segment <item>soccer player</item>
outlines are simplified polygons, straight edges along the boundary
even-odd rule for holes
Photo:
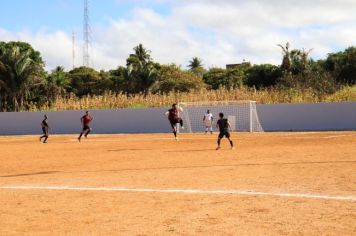
[[[178,140],[177,135],[177,124],[180,124],[181,128],[184,129],[183,122],[179,115],[179,112],[182,112],[183,110],[182,108],[177,106],[177,104],[173,104],[171,109],[170,109],[164,114],[168,116],[168,119],[171,125],[175,139]]]
[[[42,130],[43,132],[43,136],[40,137],[40,141],[42,142],[42,138],[43,140],[44,138],[43,143],[47,143],[47,140],[49,136],[49,126],[47,120],[48,119],[47,115],[44,115],[44,118],[42,122],[41,123]]]
[[[81,140],[81,138],[83,134],[86,139],[89,133],[90,133],[92,129],[90,127],[90,122],[94,119],[90,116],[89,111],[88,112],[87,110],[85,115],[81,117],[81,122],[83,126],[82,131],[80,134],[79,138],[78,136],[79,143]]]
[[[217,122],[217,127],[218,127],[220,132],[219,134],[217,144],[218,142],[218,147],[215,149],[217,150],[221,149],[220,143],[222,138],[225,136],[229,141],[231,146],[231,149],[234,149],[234,145],[232,140],[230,138],[230,130],[232,133],[232,129],[230,124],[228,120],[229,119],[224,118],[224,114],[222,113],[219,114],[220,119]]]
[[[203,120],[205,127],[205,135],[210,129],[210,133],[213,134],[213,116],[210,111],[211,110],[207,110],[207,113],[204,115]]]

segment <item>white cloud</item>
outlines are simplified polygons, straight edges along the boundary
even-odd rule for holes
[[[156,0],[155,2],[172,5],[170,14],[162,15],[149,8],[149,1],[143,0],[136,3],[146,7],[133,9],[130,19],[112,19],[107,26],[93,26],[93,46],[92,55],[94,66],[98,69],[110,69],[115,68],[119,65],[125,65],[125,60],[132,51],[133,47],[141,43],[151,51],[154,59],[162,63],[175,63],[180,64],[184,67],[193,56],[197,56],[203,59],[205,66],[223,66],[228,63],[236,63],[245,59],[255,63],[279,63],[281,59],[280,51],[276,44],[290,42],[294,48],[313,48],[311,55],[315,58],[325,57],[327,53],[337,50],[341,50],[355,43],[356,31],[352,29],[356,23],[356,2],[352,0],[341,0],[337,1],[323,0],[289,0],[284,1],[274,0],[267,1],[257,0],[244,1],[238,0],[199,0],[191,1]],[[40,51],[49,69],[61,64],[69,69],[72,63],[71,55],[72,47],[70,34],[61,31],[53,32],[40,31],[36,32],[11,32],[0,29],[0,40],[20,40],[27,41]],[[80,65],[82,61],[80,41],[77,45],[77,58],[76,65]],[[127,0],[117,0],[118,3]]]

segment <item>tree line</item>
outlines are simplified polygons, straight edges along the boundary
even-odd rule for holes
[[[108,92],[115,93],[123,93],[129,95],[140,94],[147,95],[151,93],[165,94],[172,91],[181,92],[186,92],[203,89],[215,90],[223,87],[229,89],[244,87],[250,87],[258,90],[267,88],[286,89],[292,88],[300,90],[310,90],[317,94],[323,95],[334,92],[344,86],[356,84],[356,47],[350,47],[340,52],[327,54],[327,58],[315,61],[309,57],[311,50],[299,49],[291,49],[289,43],[277,46],[281,48],[282,56],[280,65],[264,64],[251,65],[250,63],[244,63],[228,68],[204,68],[202,60],[195,56],[189,62],[188,69],[184,69],[175,64],[161,64],[153,60],[150,52],[141,43],[133,49],[133,53],[128,56],[125,66],[119,66],[115,69],[98,71],[88,67],[80,67],[67,71],[60,65],[48,73],[44,68],[45,64],[39,52],[34,49],[30,44],[23,42],[0,42],[0,111],[13,111],[26,110],[34,106],[40,107],[44,104],[50,106],[57,98],[74,96],[81,97],[92,95],[101,95]]]

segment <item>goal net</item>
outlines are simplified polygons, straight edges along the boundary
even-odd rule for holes
[[[263,129],[260,123],[256,107],[256,101],[213,101],[209,102],[181,102],[178,104],[183,110],[180,114],[186,128],[185,130],[180,130],[180,132],[205,132],[205,124],[203,121],[204,116],[208,109],[213,116],[213,120],[212,124],[215,131],[216,129],[216,123],[219,118],[219,113],[224,113],[224,117],[228,119],[234,131],[262,132]]]

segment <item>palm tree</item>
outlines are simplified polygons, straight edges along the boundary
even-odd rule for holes
[[[203,68],[202,60],[201,59],[197,57],[193,57],[192,60],[189,61],[189,65],[188,66],[191,71],[193,71],[199,68]]]
[[[53,97],[53,98],[59,95],[63,95],[68,87],[70,82],[68,76],[63,67],[59,66],[57,66],[51,73],[47,78],[47,90],[49,94],[49,96]]]
[[[285,46],[283,46],[280,44],[276,45],[278,46],[282,49],[282,53],[283,57],[281,67],[284,70],[289,71],[291,67],[290,54],[290,53],[289,49],[290,45],[288,41]]]
[[[134,54],[131,54],[127,60],[127,72],[126,74],[128,86],[128,90],[131,92],[144,92],[145,96],[147,95],[152,85],[156,82],[158,78],[159,64],[153,62],[150,55],[150,51],[144,48],[142,44],[140,44],[134,48]]]
[[[42,66],[32,60],[30,56],[32,50],[21,51],[19,46],[15,46],[11,47],[5,47],[1,49],[0,56],[0,90],[4,91],[4,95],[0,99],[9,103],[10,107],[9,108],[15,111],[19,111],[20,107],[23,107],[25,103],[33,94],[33,88],[38,86],[43,83],[42,74],[43,73]],[[6,109],[2,103],[0,109]]]

